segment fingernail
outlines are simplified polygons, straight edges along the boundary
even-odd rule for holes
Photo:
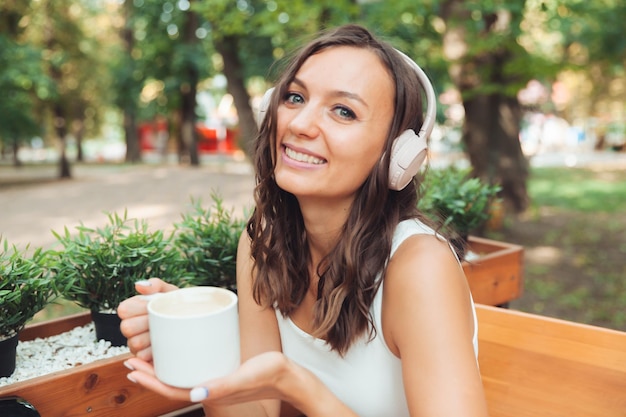
[[[123,362],[123,365],[128,369],[132,371],[136,370],[135,369],[128,361],[124,361],[126,362]]]
[[[135,284],[138,285],[142,286],[147,287],[151,286],[151,282],[148,280],[138,280],[140,281],[136,281]]]
[[[190,392],[190,400],[193,402],[199,402],[208,398],[209,394],[208,388],[204,387],[195,387],[197,388],[193,388]]]
[[[136,385],[137,381],[137,380],[132,377],[131,374],[127,374],[127,379],[133,383],[135,383]]]

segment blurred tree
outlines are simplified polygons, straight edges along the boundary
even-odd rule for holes
[[[70,137],[75,140],[78,160],[82,160],[82,139],[86,128],[91,132],[96,131],[107,103],[108,73],[103,62],[106,58],[106,48],[102,46],[102,40],[106,35],[98,34],[98,29],[103,27],[95,24],[103,11],[88,2],[74,2],[70,0],[43,0],[31,3],[32,7],[29,15],[24,18],[24,38],[31,44],[40,47],[43,51],[43,63],[47,73],[54,84],[56,94],[50,94],[40,99],[39,110],[42,124],[47,132],[53,134],[59,144],[59,175],[62,179],[71,177],[71,168],[67,153],[67,144]]]
[[[125,1],[121,7],[122,19],[123,23],[120,28],[120,37],[122,41],[122,47],[116,56],[117,59],[112,62],[112,71],[114,75],[115,102],[122,112],[123,116],[123,125],[126,147],[126,155],[125,160],[132,163],[141,161],[141,156],[137,124],[137,116],[139,96],[145,81],[145,77],[138,64],[139,51],[135,49],[135,36],[133,26],[135,14],[135,9],[132,1]]]
[[[198,43],[198,39],[196,33],[199,28],[199,17],[187,5],[182,8],[183,15],[181,47],[180,62],[180,72],[183,76],[180,87],[181,105],[180,109],[181,121],[180,137],[182,142],[189,151],[190,164],[193,166],[199,166],[198,141],[196,127],[196,103],[197,90],[200,74],[200,68],[196,65],[197,61],[193,55],[199,52]]]
[[[531,77],[529,70],[530,56],[517,42],[524,9],[524,0],[511,1],[467,2],[456,0],[446,0],[441,3],[440,14],[445,23],[443,34],[443,51],[449,63],[449,72],[452,80],[461,94],[465,113],[463,129],[463,140],[475,175],[502,187],[501,195],[509,208],[516,212],[524,211],[529,204],[526,183],[529,172],[527,160],[522,152],[519,139],[522,111],[517,95]]]
[[[7,147],[11,149],[14,166],[22,165],[18,158],[19,146],[24,142],[41,133],[39,124],[34,117],[35,103],[32,91],[38,88],[45,89],[51,87],[40,65],[41,55],[39,51],[28,46],[19,45],[6,37],[0,34],[0,97],[0,138],[3,148]]]
[[[557,65],[560,73],[570,72],[577,75],[577,85],[571,86],[573,90],[570,103],[561,103],[562,107],[554,109],[568,120],[593,116],[613,117],[622,120],[626,119],[626,39],[624,35],[624,22],[626,22],[626,1],[600,0],[592,2],[582,2],[571,0],[563,1],[546,1],[527,9],[526,13],[534,18],[525,28],[525,36],[534,55],[540,55]],[[546,37],[554,40],[546,45]]]
[[[208,58],[211,46],[199,41],[204,35],[201,18],[191,9],[191,2],[187,0],[178,1],[144,0],[133,1],[127,0],[123,5],[125,23],[122,34],[126,51],[120,54],[115,67],[118,82],[115,89],[117,93],[118,103],[125,113],[127,142],[133,143],[133,155],[139,158],[139,144],[137,136],[137,119],[152,120],[160,114],[170,121],[172,136],[177,137],[179,160],[187,160],[194,166],[199,164],[196,125],[196,96],[198,83],[212,73]]]
[[[425,1],[320,0],[313,3],[302,0],[214,0],[205,3],[186,0],[130,0],[100,3],[89,0],[40,0],[36,1],[6,1],[0,4],[0,34],[4,35],[0,56],[0,90],[11,93],[3,95],[0,135],[4,141],[24,140],[37,132],[55,132],[62,144],[70,134],[77,139],[80,159],[82,131],[95,130],[112,94],[125,116],[128,161],[139,161],[140,154],[136,122],[165,114],[181,146],[180,157],[196,164],[195,128],[197,84],[220,72],[224,74],[239,115],[240,146],[247,152],[257,132],[250,97],[262,94],[274,77],[272,61],[281,60],[286,53],[322,28],[349,22],[362,22],[406,52],[425,68],[440,93],[453,87],[461,92],[465,113],[463,141],[476,175],[502,184],[505,199],[517,212],[527,205],[526,185],[527,166],[518,141],[521,108],[515,96],[531,77],[550,83],[563,68],[579,71],[591,80],[590,94],[624,102],[624,69],[625,41],[621,35],[626,14],[624,3],[611,0],[592,2],[544,0],[488,1],[433,0]],[[53,83],[46,83],[46,78],[39,68],[38,50],[42,50],[43,63]],[[61,175],[69,173],[67,158],[62,158]],[[115,28],[122,37],[111,37],[105,26]],[[443,105],[439,105],[439,121],[444,122]]]
[[[21,19],[30,13],[30,2],[7,2],[0,5],[0,98],[0,141],[2,145],[2,154],[7,147],[12,151],[13,164],[17,167],[21,165],[18,155],[19,148],[24,143],[29,141],[32,137],[41,135],[40,125],[35,117],[37,97],[44,98],[51,94],[52,86],[41,64],[42,60],[41,50],[24,43],[22,38],[24,29],[20,24]]]
[[[18,2],[0,3],[0,98],[0,142],[2,146],[2,154],[6,148],[11,148],[13,163],[16,167],[21,165],[18,155],[20,145],[33,137],[41,134],[39,122],[35,116],[36,110],[36,97],[44,98],[51,94],[53,86],[42,67],[41,62],[41,51],[33,46],[21,43],[23,28],[19,25],[22,18],[30,12],[28,4]]]

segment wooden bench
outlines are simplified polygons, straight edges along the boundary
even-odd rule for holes
[[[479,322],[479,362],[491,417],[626,417],[626,333],[514,311],[479,305],[477,309]]]
[[[626,417],[626,333],[483,305],[477,305],[479,324],[479,362],[491,417]],[[31,402],[43,417],[62,417],[83,415],[92,417],[125,416],[141,417],[172,416],[198,417],[204,415],[198,406],[168,401],[126,380],[127,369],[121,364],[127,355],[121,357],[108,359],[78,367],[72,371],[64,371],[59,375],[50,375],[0,388],[0,397],[17,395]],[[52,331],[50,324],[29,329],[26,338]],[[67,319],[56,323],[54,332],[65,330]],[[86,318],[78,316],[72,324],[82,324]]]

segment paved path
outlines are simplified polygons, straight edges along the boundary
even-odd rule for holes
[[[18,170],[9,166],[0,166],[0,235],[10,243],[22,248],[29,244],[31,248],[40,247],[48,248],[56,246],[56,239],[51,231],[62,232],[66,225],[72,233],[81,222],[90,227],[103,226],[109,222],[106,213],[118,212],[121,216],[126,208],[129,217],[147,220],[150,227],[171,230],[173,223],[181,220],[181,214],[190,210],[191,198],[201,200],[205,207],[211,203],[211,193],[216,192],[222,197],[226,208],[232,208],[235,216],[243,216],[244,210],[252,206],[253,176],[251,167],[248,163],[229,160],[211,160],[195,168],[173,164],[161,165],[73,165],[72,170],[73,178],[69,180],[58,180],[56,166],[26,166]]]

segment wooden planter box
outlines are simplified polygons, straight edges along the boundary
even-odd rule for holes
[[[170,416],[203,416],[199,406],[186,402],[170,401],[129,381],[126,376],[129,371],[122,364],[131,354],[124,354],[112,358],[104,359],[62,371],[52,373],[6,386],[0,387],[0,397],[19,396],[32,404],[42,417],[58,417],[79,416],[100,417],[123,416],[143,417]],[[31,340],[39,337],[43,338],[65,332],[87,323],[91,320],[89,312],[73,315],[29,326],[24,329],[20,335],[20,340]]]
[[[469,236],[469,250],[479,255],[477,259],[463,262],[463,267],[475,302],[477,303],[495,306],[501,306],[521,296],[523,291],[523,246],[482,238]]]

